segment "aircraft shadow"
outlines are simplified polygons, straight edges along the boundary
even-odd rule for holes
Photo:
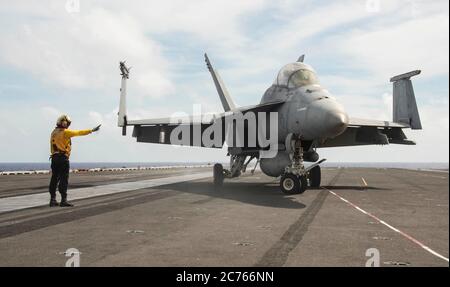
[[[211,200],[217,198],[238,201],[249,204],[263,206],[292,209],[301,209],[307,206],[294,200],[293,196],[285,195],[279,190],[279,185],[271,183],[253,183],[225,181],[224,185],[220,189],[216,190],[212,182],[185,182],[181,184],[168,185],[159,187],[162,189],[169,189],[187,193],[198,194],[209,196],[211,199],[204,199],[192,203],[195,204],[200,204]]]

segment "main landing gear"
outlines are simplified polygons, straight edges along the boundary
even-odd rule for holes
[[[213,172],[214,186],[217,188],[221,187],[223,185],[224,179],[224,170],[222,164],[218,163],[216,163],[213,168]]]
[[[230,169],[228,170],[223,168],[222,164],[218,163],[215,164],[213,170],[214,186],[219,189],[223,184],[225,178],[232,178],[240,176],[244,172],[245,172],[248,165],[256,156],[249,156],[249,158],[246,162],[247,155],[242,155],[236,154],[238,155],[230,155]],[[253,175],[254,170],[252,170]]]

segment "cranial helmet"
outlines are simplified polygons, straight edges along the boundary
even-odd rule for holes
[[[65,127],[65,128],[69,126],[70,126],[71,122],[70,118],[68,117],[70,116],[64,115],[60,115],[62,116],[58,117],[56,124],[59,127]],[[66,122],[66,124],[63,123]]]

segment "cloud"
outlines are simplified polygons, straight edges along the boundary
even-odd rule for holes
[[[12,134],[11,141],[0,143],[3,158],[11,160],[46,160],[48,135],[60,111],[70,112],[76,128],[90,128],[102,122],[101,132],[87,139],[77,139],[74,160],[193,160],[224,159],[225,151],[182,148],[175,151],[171,147],[136,143],[134,138],[121,136],[117,123],[117,109],[120,80],[117,61],[126,59],[132,67],[128,88],[129,114],[132,118],[165,117],[179,111],[192,113],[192,104],[201,103],[207,112],[221,111],[221,106],[212,82],[203,62],[202,53],[207,50],[236,102],[245,105],[258,103],[265,89],[270,86],[280,68],[287,62],[296,60],[301,53],[307,52],[306,60],[316,68],[322,83],[346,108],[351,116],[387,120],[391,119],[392,86],[388,81],[393,75],[418,68],[424,72],[414,80],[424,131],[406,131],[419,144],[415,147],[357,148],[332,150],[330,160],[358,160],[366,157],[372,160],[448,160],[448,103],[448,80],[441,80],[448,75],[448,1],[380,1],[380,9],[376,14],[366,10],[365,1],[319,2],[285,0],[275,2],[263,0],[230,2],[222,0],[176,1],[152,1],[136,0],[125,5],[123,1],[81,1],[80,13],[66,13],[64,1],[17,1],[1,7],[0,32],[0,71],[13,76],[3,78],[0,84],[2,103],[0,107],[1,135]],[[20,103],[9,96],[7,86],[14,85],[31,74],[35,84],[16,91],[24,100]],[[32,138],[34,143],[16,153],[12,147],[23,147]],[[440,93],[427,92],[437,88]],[[18,113],[29,118],[17,118]],[[38,101],[31,96],[40,95]]]
[[[139,77],[135,84],[135,88],[139,95],[154,97],[164,96],[174,90],[173,86],[168,74],[168,63],[161,54],[161,48],[159,44],[146,36],[143,27],[129,15],[116,11],[111,11],[98,7],[94,7],[83,12],[71,14],[59,12],[55,17],[48,16],[38,20],[14,21],[8,29],[3,28],[0,49],[1,54],[0,59],[11,66],[30,73],[50,86],[58,85],[70,89],[76,89],[101,90],[118,81],[118,61],[126,59],[133,63],[140,63],[135,69]],[[34,14],[31,6],[27,14]]]
[[[338,52],[343,54],[351,59],[349,64],[355,68],[359,68],[367,70],[374,75],[380,75],[380,78],[388,78],[391,76],[419,68],[423,70],[422,77],[427,78],[442,75],[448,75],[449,66],[448,65],[449,57],[448,59],[449,42],[448,37],[442,37],[449,34],[448,18],[448,14],[441,13],[420,19],[413,18],[405,22],[399,23],[395,25],[389,24],[380,25],[372,29],[353,29],[344,36],[342,40],[335,37],[330,39],[336,46]]]
[[[41,108],[41,112],[45,119],[52,120],[53,120],[56,122],[57,117],[58,117],[64,113],[61,112],[57,109],[53,107],[49,106],[45,106]]]

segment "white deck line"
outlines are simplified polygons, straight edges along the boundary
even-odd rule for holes
[[[449,262],[449,258],[448,258],[441,254],[435,251],[420,241],[416,239],[410,235],[397,228],[396,228],[372,214],[371,213],[364,210],[355,204],[346,199],[329,189],[322,187],[325,191],[326,190],[330,193],[336,197],[362,213],[372,218],[378,222],[384,225],[390,229],[398,233],[410,241],[419,246],[431,254],[447,262]]]
[[[75,200],[113,194],[129,191],[141,189],[182,182],[189,181],[211,177],[213,173],[209,172],[202,172],[204,173],[199,173],[168,177],[151,179],[147,180],[102,185],[84,188],[69,189],[68,194],[69,200]],[[47,193],[42,193],[27,195],[3,198],[0,199],[0,213],[18,210],[40,206],[48,205],[49,201],[49,194]]]

